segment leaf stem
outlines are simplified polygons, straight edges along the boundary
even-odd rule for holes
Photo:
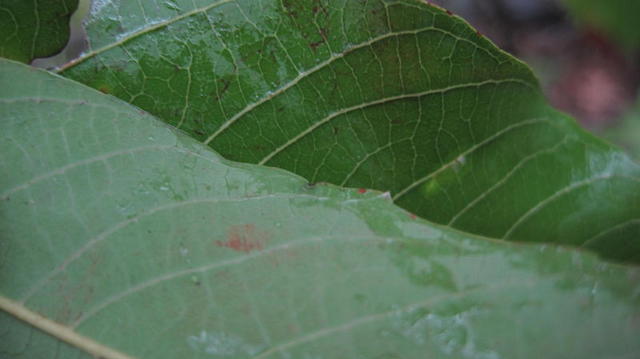
[[[129,356],[95,341],[76,332],[68,327],[53,321],[27,308],[21,304],[10,299],[0,295],[0,309],[6,312],[40,330],[54,337],[80,349],[96,357],[106,359],[133,359],[133,357]]]

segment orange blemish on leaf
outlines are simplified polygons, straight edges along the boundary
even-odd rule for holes
[[[361,189],[358,189],[358,193],[363,194],[367,192],[367,190],[363,188],[359,188]]]
[[[255,250],[262,250],[266,243],[268,237],[266,233],[261,231],[256,230],[255,225],[251,224],[246,224],[242,225],[230,226],[226,241],[216,241],[215,244],[220,247],[225,247],[236,251],[248,253]]]

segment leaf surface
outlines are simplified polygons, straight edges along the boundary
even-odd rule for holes
[[[354,188],[370,188],[390,192],[396,204],[431,221],[492,238],[522,241],[547,241],[591,248],[610,258],[639,262],[640,168],[619,151],[579,130],[574,121],[548,107],[529,68],[500,50],[458,18],[420,1],[208,1],[110,2],[94,7],[86,23],[92,50],[66,67],[62,74],[135,104],[211,146],[227,159],[285,168],[313,182],[326,182]]]
[[[620,144],[636,161],[640,161],[640,98],[639,96],[634,105],[619,120],[618,124],[604,131],[603,136],[614,143]]]
[[[138,109],[58,76],[0,59],[0,78],[15,86],[0,86],[0,213],[1,303],[9,299],[105,346],[141,358],[423,358],[559,358],[633,357],[640,352],[640,270],[606,263],[591,254],[548,245],[526,245],[495,241],[427,223],[394,206],[386,194],[372,191],[345,190],[329,185],[309,185],[301,178],[281,170],[231,162]],[[76,346],[59,343],[55,331],[47,335],[17,320],[6,305],[0,313],[0,354],[33,358],[84,357]]]
[[[37,58],[50,56],[62,50],[69,39],[69,20],[78,5],[78,0],[3,0],[0,6],[0,56],[28,63]]]

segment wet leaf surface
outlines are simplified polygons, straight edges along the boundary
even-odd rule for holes
[[[560,358],[635,357],[640,351],[640,270],[607,263],[586,252],[554,246],[499,242],[426,222],[393,205],[388,195],[375,191],[339,188],[329,185],[310,185],[301,178],[281,170],[226,161],[213,151],[134,107],[55,75],[0,59],[0,78],[15,85],[0,87],[0,199],[1,257],[0,294],[103,344],[140,358],[358,358]],[[1,355],[42,358],[89,356],[15,319],[9,312],[0,312]]]
[[[609,258],[625,261],[639,261],[640,168],[621,152],[583,132],[571,119],[549,108],[529,67],[498,49],[458,17],[420,1],[207,1],[104,2],[94,6],[87,22],[91,50],[63,69],[62,74],[132,103],[192,135],[228,159],[283,168],[300,175],[312,183],[326,182],[348,187],[389,191],[396,204],[431,221],[492,238],[519,241],[546,241],[590,248]]]

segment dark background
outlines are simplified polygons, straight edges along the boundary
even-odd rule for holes
[[[464,18],[499,46],[529,64],[537,75],[549,100],[553,106],[572,115],[586,128],[614,142],[628,150],[636,159],[640,159],[640,100],[637,95],[640,82],[640,58],[639,51],[621,47],[614,39],[588,24],[579,23],[560,0],[436,0],[432,2],[448,9]]]

